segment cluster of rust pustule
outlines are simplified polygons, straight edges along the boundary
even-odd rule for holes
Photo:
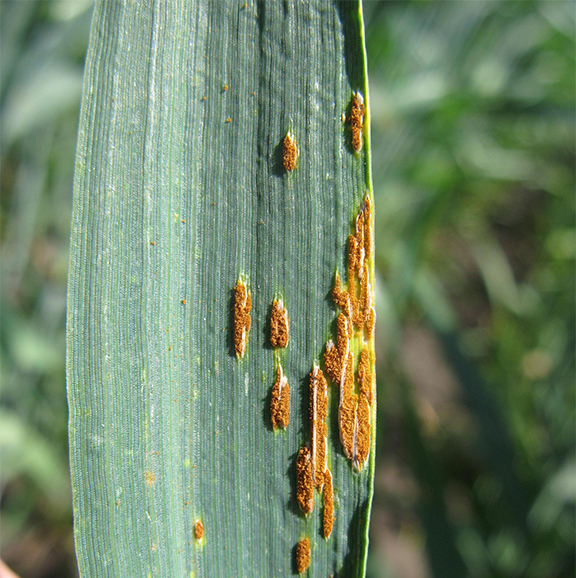
[[[371,271],[369,263],[373,250],[371,203],[368,195],[356,220],[354,233],[348,239],[348,261],[347,284],[343,286],[340,276],[336,275],[333,297],[335,302],[342,311],[337,318],[337,335],[336,344],[331,340],[327,343],[324,358],[325,369],[332,382],[339,386],[339,400],[338,417],[340,437],[344,453],[357,471],[361,470],[368,459],[371,443],[371,414],[374,401],[374,381],[371,366],[371,344],[374,330],[375,314],[372,299]],[[323,532],[326,539],[332,532],[334,514],[332,477],[327,458],[327,445],[328,382],[319,366],[314,364],[310,376],[309,420],[310,424],[310,442],[302,447],[299,451],[296,463],[297,479],[297,502],[306,516],[313,511],[315,490],[323,493]],[[355,355],[360,352],[355,372]]]
[[[339,393],[338,412],[339,433],[344,455],[351,460],[353,468],[360,472],[368,460],[371,444],[371,416],[374,411],[373,338],[375,322],[375,313],[373,301],[371,257],[373,253],[372,207],[370,198],[367,194],[355,222],[354,234],[349,235],[346,284],[336,272],[332,296],[340,311],[337,320],[336,344],[332,339],[327,342],[324,354],[324,368],[327,376],[315,362],[309,376],[310,389],[309,408],[310,435],[307,443],[300,448],[296,461],[296,499],[304,514],[308,515],[313,511],[316,491],[323,495],[323,535],[327,539],[331,536],[334,520],[334,498],[332,473],[328,465],[328,429],[329,383],[336,385]],[[274,430],[288,428],[290,413],[290,387],[280,362],[279,350],[288,346],[290,325],[287,311],[282,299],[273,300],[270,318],[270,343],[274,350],[276,377],[271,393],[270,405],[271,423]],[[239,280],[235,288],[234,329],[234,344],[237,357],[242,358],[245,354],[251,322],[251,296],[243,281]],[[348,119],[351,131],[353,149],[357,154],[363,145],[365,108],[363,96],[357,91],[353,96]],[[288,174],[298,167],[299,151],[293,134],[288,132],[283,142],[283,166]],[[303,538],[297,545],[295,553],[297,570],[301,575],[310,565],[311,548],[309,538]],[[343,113],[342,122],[347,121]]]
[[[360,471],[368,459],[370,449],[371,409],[373,402],[373,378],[371,370],[370,343],[373,336],[375,320],[375,312],[372,300],[371,272],[368,262],[372,255],[373,247],[371,204],[370,197],[366,196],[363,207],[356,219],[355,234],[350,236],[348,242],[348,260],[347,283],[345,287],[337,273],[332,297],[341,310],[337,320],[337,342],[328,341],[324,356],[324,364],[327,372],[332,381],[339,385],[339,408],[338,417],[340,437],[344,453],[351,461],[356,470]],[[360,350],[356,375],[357,393],[354,387],[355,352]]]
[[[296,464],[297,476],[297,500],[301,509],[307,515],[313,511],[314,505],[314,491],[316,490],[323,493],[323,533],[326,540],[330,537],[333,525],[333,497],[332,474],[328,467],[327,454],[327,426],[328,404],[328,383],[322,371],[315,363],[309,377],[310,381],[309,416],[310,422],[310,444],[302,447],[299,451]]]
[[[270,407],[272,425],[275,431],[278,427],[285,428],[289,425],[290,409],[290,387],[279,360],[278,359],[276,370],[276,379],[271,394],[271,402]],[[270,343],[275,350],[287,347],[289,338],[289,331],[290,327],[288,313],[282,299],[273,301],[270,322]]]

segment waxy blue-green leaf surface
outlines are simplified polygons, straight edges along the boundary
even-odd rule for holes
[[[77,552],[81,577],[282,577],[296,574],[294,552],[297,541],[308,536],[313,548],[308,576],[360,576],[364,575],[374,452],[364,470],[356,475],[342,452],[337,426],[337,390],[330,388],[329,462],[334,478],[336,523],[328,541],[322,535],[322,502],[317,492],[314,512],[306,519],[296,504],[295,456],[308,440],[308,374],[332,335],[337,312],[330,296],[336,270],[345,271],[346,241],[369,184],[368,136],[359,155],[350,147],[350,130],[340,117],[348,111],[353,90],[367,95],[361,12],[357,2],[318,0],[231,1],[179,0],[149,2],[102,0],[96,5],[87,60],[77,151],[68,310],[68,391],[70,410],[70,446]],[[270,304],[275,297],[283,298],[290,316],[290,342],[278,355],[291,387],[291,417],[286,431],[271,430],[269,404],[276,363],[266,335]],[[239,277],[245,278],[252,295],[252,326],[245,358],[236,359],[232,338],[232,290]],[[288,175],[282,165],[282,141],[289,130],[294,134],[300,153],[297,169]],[[200,518],[206,531],[200,544],[194,537],[194,523]]]

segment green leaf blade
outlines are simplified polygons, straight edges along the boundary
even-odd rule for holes
[[[102,2],[96,6],[88,56],[78,145],[69,291],[68,364],[71,460],[77,549],[81,576],[286,576],[294,574],[294,545],[305,536],[313,543],[309,576],[364,575],[374,455],[360,474],[354,474],[337,438],[337,388],[330,387],[329,456],[336,495],[334,532],[328,541],[321,536],[321,496],[317,492],[315,510],[306,520],[295,503],[295,456],[308,439],[308,375],[314,361],[321,361],[325,343],[333,334],[336,311],[330,297],[335,270],[345,271],[346,242],[369,182],[367,146],[357,155],[350,148],[348,130],[341,120],[355,89],[366,93],[363,53],[346,58],[351,46],[362,46],[357,4],[198,2],[145,3]],[[275,356],[266,339],[270,302],[279,295],[287,305],[291,326],[289,346],[278,353],[292,391],[290,424],[285,431],[271,431],[268,397],[275,377]],[[237,360],[232,344],[231,292],[239,276],[245,277],[252,294],[252,326],[245,358]],[[288,175],[282,167],[282,141],[289,130],[295,135],[300,154],[297,169]],[[200,518],[206,531],[200,544],[194,537],[194,523]]]

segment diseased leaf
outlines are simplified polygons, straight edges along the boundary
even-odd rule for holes
[[[367,109],[364,118],[363,147],[357,152],[361,118],[355,108],[354,127],[347,121],[355,92],[368,99],[361,14],[358,2],[298,1],[248,2],[196,0],[140,3],[101,0],[95,7],[87,62],[77,151],[68,307],[68,391],[70,410],[70,445],[77,551],[81,576],[207,576],[289,576],[297,572],[296,545],[305,538],[311,543],[309,576],[364,576],[373,475],[375,402],[363,402],[361,416],[371,415],[370,459],[358,474],[342,448],[338,426],[339,382],[328,386],[327,461],[334,490],[334,520],[330,538],[324,538],[323,495],[314,489],[314,510],[306,517],[297,504],[296,459],[301,448],[311,444],[309,408],[310,374],[315,363],[323,367],[326,342],[337,341],[336,318],[340,311],[332,297],[336,270],[349,284],[347,246],[367,194],[371,198]],[[290,415],[272,428],[271,397],[280,366],[289,386]],[[281,301],[289,320],[289,338],[270,345],[270,321],[273,300]],[[370,352],[373,373],[373,346],[368,334],[357,324],[350,347],[357,363],[362,347]],[[358,299],[372,299],[372,283],[363,285],[357,272]],[[236,301],[236,284],[245,284],[252,303]],[[373,258],[368,255],[365,279],[373,279]],[[234,312],[239,306],[244,316],[235,326]]]

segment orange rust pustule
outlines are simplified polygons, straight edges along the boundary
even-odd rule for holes
[[[341,397],[347,397],[353,394],[354,375],[353,371],[354,363],[354,356],[352,352],[349,352],[345,363],[345,367],[343,367],[343,379],[340,380],[340,393]]]
[[[305,514],[309,514],[313,511],[314,505],[314,484],[313,480],[311,454],[309,448],[304,445],[299,451],[296,463],[297,479],[297,500],[300,507]]]
[[[326,469],[327,461],[327,434],[328,386],[326,379],[319,368],[315,366],[310,374],[310,394],[309,407],[311,434],[312,443],[311,444],[312,468],[313,481],[316,487],[321,488],[324,482],[324,473]]]
[[[274,430],[280,427],[285,428],[289,425],[290,409],[290,388],[287,380],[283,373],[281,366],[277,365],[277,371],[276,380],[273,387],[271,395],[271,419]]]
[[[356,287],[355,278],[352,278],[349,283],[350,289],[350,299],[352,315],[352,320],[354,325],[358,325],[360,321],[359,314],[359,304],[358,299],[356,295]]]
[[[348,310],[344,310],[344,311],[354,324],[357,322],[358,307],[357,288],[357,277],[356,272],[358,260],[358,256],[355,248],[354,251],[349,252],[349,260],[347,272],[347,277],[348,299],[349,303]],[[352,235],[350,239],[355,239]]]
[[[332,532],[334,516],[333,488],[331,471],[327,469],[324,476],[323,501],[323,532],[325,539],[329,538]]]
[[[289,132],[284,139],[283,148],[283,164],[286,171],[288,172],[292,171],[296,168],[299,155],[299,153],[294,136]]]
[[[370,365],[370,356],[367,348],[364,348],[361,353],[358,366],[357,374],[357,378],[360,394],[364,396],[370,405],[373,403],[373,383]]]
[[[311,557],[311,550],[309,538],[305,538],[298,543],[296,547],[296,565],[298,573],[302,574],[306,571],[309,566]]]
[[[234,344],[237,357],[243,357],[245,352],[249,332],[251,325],[251,296],[244,282],[240,279],[235,286],[234,323]]]
[[[356,268],[358,277],[362,277],[363,273],[363,268],[365,260],[365,225],[364,214],[362,210],[358,215],[356,221]]]
[[[355,393],[343,399],[339,409],[339,421],[340,437],[344,452],[347,458],[352,459],[354,454],[353,448],[354,443],[356,412],[358,396]]]
[[[358,260],[357,243],[355,235],[350,235],[348,241],[348,265],[349,277],[348,279],[349,281],[352,273],[352,276],[356,269]]]
[[[357,153],[362,149],[363,122],[365,111],[364,101],[362,95],[359,93],[355,93],[352,100],[349,121],[351,126],[352,136],[352,146]]]
[[[349,350],[349,341],[352,336],[352,329],[353,331],[351,320],[349,320],[347,316],[342,313],[337,317],[337,343],[338,351],[341,357],[346,356]]]
[[[371,307],[368,311],[365,326],[366,334],[369,340],[373,337],[376,318],[374,307]]]
[[[345,454],[350,460],[354,454],[354,445],[356,414],[358,402],[358,396],[353,393],[353,354],[350,352],[347,357],[345,367],[343,367],[343,378],[340,384],[340,397],[338,418],[339,422],[340,438]]]
[[[201,541],[204,535],[204,528],[203,523],[199,520],[197,520],[194,526],[194,533],[196,540]]]
[[[372,208],[371,201],[369,195],[366,195],[364,207],[364,215],[365,227],[364,236],[365,258],[370,259],[372,255],[373,251],[373,240],[372,217]]]
[[[368,265],[365,261],[363,268],[363,275],[361,280],[360,301],[359,310],[361,311],[363,323],[365,322],[367,315],[368,311],[372,304],[372,291],[370,282],[369,277],[369,270]]]
[[[360,395],[357,408],[356,444],[353,461],[355,468],[360,471],[368,458],[370,449],[370,407],[366,398],[362,395]]]
[[[338,273],[336,273],[335,278],[335,282],[332,294],[334,302],[344,311],[348,313],[350,305],[350,299],[348,291],[342,289],[341,281],[340,277]]]
[[[289,339],[289,332],[290,328],[288,314],[287,310],[282,300],[274,300],[272,304],[272,308],[270,322],[270,340],[272,347],[286,347]]]
[[[360,298],[357,302],[357,306],[355,320],[355,325],[358,331],[362,331],[364,327],[366,319],[366,309],[365,305],[367,301],[368,289],[368,284],[366,279],[362,277],[361,281]]]
[[[341,368],[342,366],[341,359],[337,348],[331,340],[327,343],[324,355],[324,365],[327,373],[332,380],[337,383],[340,381]]]

